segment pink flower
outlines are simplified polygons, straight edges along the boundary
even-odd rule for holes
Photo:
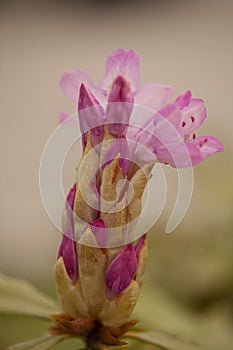
[[[134,101],[137,104],[152,108],[156,110],[164,105],[172,95],[173,91],[171,87],[158,84],[153,82],[145,84],[141,89],[138,88],[139,80],[139,73],[140,69],[139,58],[133,50],[126,51],[122,49],[118,49],[108,56],[105,68],[105,72],[100,86],[96,86],[89,76],[84,72],[80,70],[69,71],[65,72],[60,81],[60,86],[63,91],[73,102],[77,103],[81,84],[84,84],[98,100],[102,103],[106,102],[111,90],[113,82],[117,77],[121,76],[126,80],[133,95]]]
[[[178,168],[183,168],[193,166],[199,163],[211,154],[223,151],[223,146],[219,140],[211,136],[205,136],[197,137],[194,131],[206,120],[206,110],[203,99],[191,98],[190,90],[179,96],[174,102],[166,104],[172,94],[172,88],[155,83],[148,83],[138,90],[139,76],[139,59],[133,50],[126,51],[122,49],[118,49],[107,58],[104,76],[99,87],[95,85],[87,74],[79,70],[65,72],[59,84],[66,95],[78,104],[79,119],[81,131],[83,136],[83,144],[85,148],[87,133],[91,129],[91,141],[93,148],[104,140],[104,124],[106,124],[111,135],[118,138],[126,138],[124,154],[130,154],[130,161],[141,164],[156,161]],[[155,112],[154,116],[146,121],[141,128],[135,128],[132,112],[134,104],[152,108]],[[119,151],[122,157],[122,149],[116,149],[117,145],[115,144],[115,154]],[[133,146],[130,140],[136,142],[137,146]],[[106,108],[102,103],[107,103]]]
[[[193,166],[201,162],[208,156],[214,153],[224,151],[223,146],[219,140],[212,136],[203,136],[197,137],[194,131],[203,123],[206,118],[206,110],[203,100],[191,98],[191,92],[187,91],[186,93],[181,95],[172,103],[166,105],[161,109],[148,121],[141,128],[134,136],[138,144],[138,161],[143,157],[142,153],[146,150],[140,150],[140,144],[144,144],[153,154],[158,162],[169,164],[174,167],[181,168]]]

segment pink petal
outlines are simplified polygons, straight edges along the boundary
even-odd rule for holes
[[[158,161],[162,163],[171,165],[172,167],[179,168],[183,168],[190,167],[194,165],[196,159],[200,157],[200,152],[195,145],[193,145],[189,143],[183,142],[176,142],[178,143],[171,144],[167,144],[166,147],[162,147],[156,148],[155,146],[154,152],[156,157]]]
[[[159,110],[157,114],[153,116],[153,120],[147,125],[145,124],[142,128],[138,133],[136,137],[138,143],[142,144],[148,148],[153,151],[155,147],[166,147],[167,144],[177,142],[181,140],[181,136],[177,130],[178,125],[180,125],[180,121],[182,116],[181,112],[177,105],[173,104],[169,104]]]
[[[106,271],[105,277],[107,297],[111,300],[119,294],[126,288],[128,287],[135,275],[137,267],[137,263],[136,254],[132,244],[130,244],[119,254],[117,255],[115,259],[111,262]]]
[[[173,93],[173,91],[172,87],[158,84],[151,82],[153,83],[148,83],[142,86],[142,88],[135,93],[135,104],[136,104],[150,108],[156,111],[164,105],[171,97]]]
[[[212,136],[201,136],[199,137],[194,139],[187,142],[198,149],[200,153],[199,157],[195,158],[193,156],[193,165],[195,165],[199,163],[207,157],[212,154],[220,152],[223,152],[224,150],[223,144],[216,138]]]
[[[101,102],[105,102],[106,98],[106,94],[104,90],[96,86],[88,75],[84,72],[80,70],[75,70],[73,71],[68,71],[64,73],[60,80],[60,86],[65,95],[69,98],[74,102],[77,103],[78,100],[80,87],[82,83],[86,85],[90,90]]]
[[[61,112],[59,115],[58,119],[59,123],[59,124],[65,122],[69,120],[69,114],[65,112]]]
[[[114,81],[109,95],[107,108],[106,113],[106,122],[108,126],[109,131],[113,136],[118,137],[125,135],[130,118],[131,113],[133,108],[133,97],[129,86],[127,82],[123,77],[119,76]]]
[[[179,127],[181,123],[182,115],[181,111],[180,110],[177,106],[176,104],[172,103],[171,104],[167,104],[166,106],[159,110],[159,111],[155,116],[154,121],[153,119],[154,127],[153,134],[162,142],[164,143],[177,141],[181,139],[181,136],[179,132]]]
[[[61,112],[58,117],[58,123],[61,124],[66,125],[70,125],[75,127],[79,126],[77,124],[77,120],[75,116],[73,114],[72,116],[65,112]]]
[[[73,233],[71,228],[69,228],[63,235],[62,241],[59,250],[58,255],[58,259],[61,255],[63,258],[64,263],[68,275],[73,282],[75,284],[78,278],[78,263],[77,259],[75,243],[73,239]]]
[[[139,81],[139,71],[140,69],[139,58],[133,50],[126,51],[122,49],[118,49],[109,55],[106,62],[105,71],[103,79],[101,83],[101,87],[109,91],[114,80],[118,76],[123,76],[127,80],[130,85],[131,90],[134,91],[137,89]]]
[[[191,99],[189,105],[183,108],[182,113],[182,118],[181,123],[178,129],[180,133],[182,136],[187,135],[191,133],[195,130],[203,123],[206,118],[206,110],[203,99]]]

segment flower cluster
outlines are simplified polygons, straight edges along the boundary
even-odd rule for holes
[[[145,267],[147,252],[146,234],[142,233],[141,237],[135,242],[134,228],[141,211],[142,196],[155,162],[167,164],[179,168],[196,165],[212,153],[223,151],[223,147],[219,140],[211,136],[197,137],[194,131],[202,124],[206,117],[206,111],[203,100],[192,98],[190,90],[183,94],[172,102],[168,102],[172,95],[172,88],[155,83],[148,83],[138,90],[139,74],[139,59],[133,50],[126,51],[119,49],[108,56],[104,77],[99,87],[94,84],[88,75],[79,70],[65,73],[61,79],[61,88],[77,105],[80,128],[82,133],[83,157],[77,169],[77,180],[67,196],[64,223],[64,232],[55,268],[57,291],[64,314],[53,319],[59,329],[68,333],[93,335],[103,342],[110,344],[119,344],[118,337],[131,325],[128,321],[138,298],[141,277]],[[143,121],[143,110],[149,111],[150,117]],[[139,123],[134,120],[141,111],[142,121]],[[67,120],[63,112],[61,121]]]

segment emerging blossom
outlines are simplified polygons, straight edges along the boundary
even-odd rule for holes
[[[151,175],[151,171],[155,163],[159,162],[180,168],[196,165],[211,154],[224,150],[219,140],[211,136],[197,137],[194,132],[206,118],[206,111],[203,100],[192,98],[189,90],[168,104],[173,88],[155,83],[149,83],[139,88],[139,59],[133,50],[126,51],[120,48],[108,57],[104,75],[100,86],[96,86],[87,74],[79,70],[66,72],[61,79],[60,85],[67,96],[76,103],[83,144],[83,157],[77,169],[77,180],[67,196],[64,225],[64,233],[55,268],[57,291],[63,311],[65,315],[53,317],[58,329],[68,333],[83,334],[88,337],[94,337],[107,344],[120,344],[118,337],[131,325],[128,320],[136,304],[147,255],[147,242],[145,233],[136,242],[133,238],[133,229],[141,212],[143,192]],[[151,117],[147,120],[143,120],[139,126],[134,123],[134,109],[137,105],[152,109]],[[63,112],[61,120],[66,122],[66,116]]]
[[[138,89],[139,77],[139,59],[133,50],[127,51],[120,49],[111,54],[107,59],[104,77],[99,87],[95,85],[87,74],[79,70],[65,72],[61,79],[60,85],[65,94],[75,102],[79,101],[79,110],[93,106],[91,110],[79,115],[80,126],[83,134],[83,123],[89,126],[84,130],[97,129],[91,133],[98,134],[91,139],[98,137],[99,141],[94,141],[93,145],[103,140],[103,126],[106,122],[110,134],[115,137],[121,137],[126,135],[126,129],[128,125],[134,125],[133,115],[130,121],[130,115],[134,104],[153,109],[155,113],[149,120],[145,121],[140,130],[135,131],[135,127],[128,131],[128,138],[134,140],[138,143],[148,147],[154,155],[154,159],[150,156],[150,161],[155,160],[179,168],[191,166],[198,164],[208,156],[214,153],[223,151],[223,146],[219,140],[211,136],[203,136],[197,137],[194,131],[206,120],[206,110],[203,99],[192,98],[190,90],[180,95],[173,102],[167,103],[172,96],[173,90],[170,86],[164,86],[157,83],[148,83]],[[146,156],[144,151],[136,150],[134,160],[138,161]],[[108,103],[105,112],[102,108],[104,103]],[[63,112],[60,120],[65,120]]]

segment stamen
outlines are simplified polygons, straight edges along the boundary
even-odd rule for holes
[[[182,127],[185,127],[186,123],[184,120],[182,123]]]
[[[195,117],[193,116],[191,116],[191,120],[193,124],[195,121]]]
[[[207,144],[208,140],[206,137],[204,140],[200,141],[199,146],[202,147],[206,142]]]

